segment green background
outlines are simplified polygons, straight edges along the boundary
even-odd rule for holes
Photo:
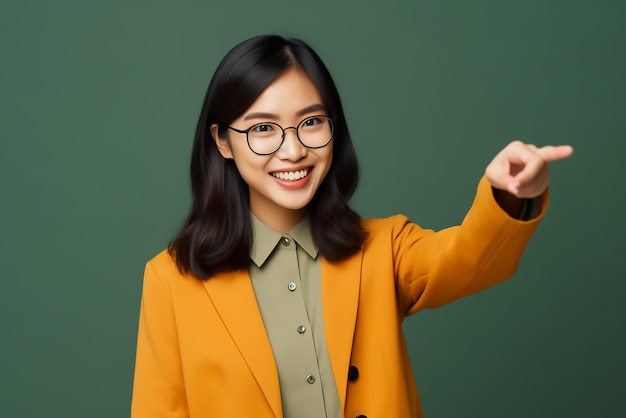
[[[437,229],[460,222],[471,202],[478,179],[494,154],[513,138],[539,144],[572,144],[576,151],[572,158],[552,165],[552,203],[513,280],[438,310],[423,312],[405,322],[416,377],[427,417],[623,417],[626,382],[624,213],[626,208],[626,179],[623,162],[626,151],[626,4],[622,1],[479,1],[267,2],[154,1],[0,2],[0,417],[128,417],[143,264],[165,246],[185,215],[189,201],[187,173],[193,132],[205,89],[220,58],[239,41],[256,34],[274,33],[306,39],[327,62],[341,93],[362,166],[362,183],[352,203],[364,218],[404,213],[423,226]]]

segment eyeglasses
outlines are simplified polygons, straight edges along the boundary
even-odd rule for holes
[[[241,130],[231,127],[227,128],[241,134],[246,134],[248,146],[253,153],[260,155],[269,155],[277,151],[281,147],[285,137],[285,131],[289,129],[296,129],[296,134],[299,141],[305,147],[314,149],[326,146],[333,139],[334,128],[330,117],[323,115],[309,116],[303,120],[295,127],[282,128],[279,124],[272,122],[264,122],[256,124],[245,130]]]

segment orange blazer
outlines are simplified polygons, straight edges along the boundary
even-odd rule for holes
[[[530,222],[511,219],[495,202],[489,182],[484,178],[480,182],[474,203],[461,225],[436,232],[420,228],[402,216],[364,221],[369,236],[360,253],[341,263],[332,264],[322,259],[322,296],[327,346],[344,417],[402,418],[423,416],[401,324],[404,317],[425,308],[435,308],[493,285],[513,275],[527,243],[547,208],[547,195],[542,198],[541,215]],[[146,265],[139,322],[136,363],[131,411],[132,418],[282,417],[279,381],[272,352],[247,271],[220,274],[205,281],[180,273],[165,250]]]

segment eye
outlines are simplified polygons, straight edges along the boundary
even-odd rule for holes
[[[274,131],[275,130],[272,124],[262,123],[263,124],[259,124],[252,127],[251,131],[255,133],[270,133]]]
[[[323,123],[323,119],[320,117],[319,117],[313,116],[315,117],[311,117],[304,120],[302,125],[305,127],[310,127]]]

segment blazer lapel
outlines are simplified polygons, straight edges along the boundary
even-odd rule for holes
[[[327,347],[340,400],[342,411],[345,410],[346,388],[347,377],[349,368],[359,299],[362,260],[363,255],[362,250],[358,254],[343,262],[335,264],[331,264],[322,258],[322,296],[324,316],[324,323]]]
[[[203,282],[205,288],[211,300],[258,383],[276,417],[282,416],[282,410],[278,377],[272,350],[267,336],[251,283],[248,271],[221,274]]]

